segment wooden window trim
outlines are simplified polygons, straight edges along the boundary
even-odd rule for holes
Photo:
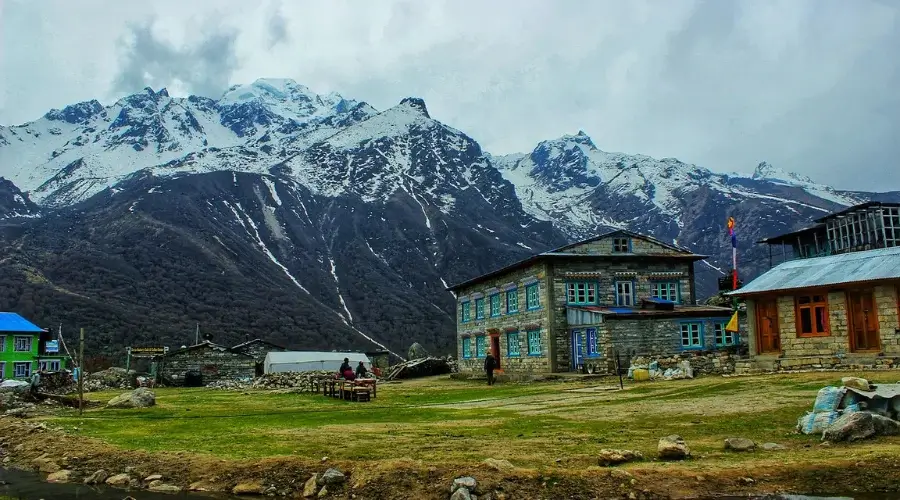
[[[794,297],[796,338],[809,338],[828,337],[832,335],[830,328],[830,315],[827,292],[818,293],[813,292],[808,295],[799,295]],[[810,309],[810,315],[812,332],[808,333],[802,332],[801,310]],[[824,331],[817,331],[816,326],[816,321],[815,310],[819,306],[824,306]],[[814,302],[814,296],[821,295],[825,300],[821,302]],[[800,304],[800,298],[810,298],[809,304]]]

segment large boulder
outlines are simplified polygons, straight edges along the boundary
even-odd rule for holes
[[[106,479],[105,483],[111,486],[118,487],[125,487],[129,486],[131,482],[131,478],[129,474],[118,474],[110,477]]]
[[[451,493],[455,492],[460,489],[464,488],[470,491],[474,491],[477,487],[477,481],[474,477],[468,476],[465,476],[454,479],[453,483],[451,487]]]
[[[900,422],[878,414],[872,414],[873,423],[876,431],[876,435],[881,436],[893,436],[900,435]]]
[[[848,442],[866,439],[875,436],[877,433],[872,413],[866,412],[850,412],[842,415],[837,419],[823,432],[823,441],[835,442],[848,441]]]
[[[47,481],[51,483],[68,483],[72,481],[75,473],[71,470],[63,469],[48,475]]]
[[[84,479],[84,484],[89,485],[99,485],[104,483],[108,477],[108,473],[104,470],[101,469],[96,471],[88,477]]]
[[[869,391],[871,390],[869,382],[865,379],[857,377],[843,377],[841,381],[842,386],[855,389],[862,391]]]
[[[150,407],[155,405],[155,395],[151,390],[142,387],[128,393],[122,394],[110,400],[107,405],[110,408],[143,408]]]
[[[343,485],[346,480],[345,475],[337,469],[333,468],[329,468],[317,477],[317,484],[320,486],[330,486],[332,491],[336,490],[339,486]]]
[[[412,344],[408,351],[408,359],[412,360],[429,357],[429,354],[422,345],[417,342]]]
[[[672,435],[665,437],[659,439],[658,446],[658,457],[663,460],[681,460],[690,456],[690,450],[683,438],[678,435]]]

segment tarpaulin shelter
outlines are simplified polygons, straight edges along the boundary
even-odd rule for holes
[[[266,356],[264,362],[264,373],[319,371],[332,371],[337,372],[345,358],[349,359],[350,365],[354,370],[360,361],[364,362],[367,369],[371,369],[371,361],[364,353],[348,352],[287,351],[281,352],[271,351]]]

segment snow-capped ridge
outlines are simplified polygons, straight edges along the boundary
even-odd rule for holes
[[[765,161],[757,165],[751,177],[752,179],[757,180],[782,181],[808,183],[814,183],[814,181],[808,177],[804,176],[776,167]]]
[[[424,99],[416,97],[406,97],[400,101],[399,106],[407,106],[422,113],[426,118],[431,118],[426,105]]]

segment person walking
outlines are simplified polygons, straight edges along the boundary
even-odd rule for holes
[[[484,367],[487,377],[488,385],[491,386],[494,384],[494,375],[493,373],[496,367],[496,361],[494,357],[491,353],[488,353],[485,359]]]

